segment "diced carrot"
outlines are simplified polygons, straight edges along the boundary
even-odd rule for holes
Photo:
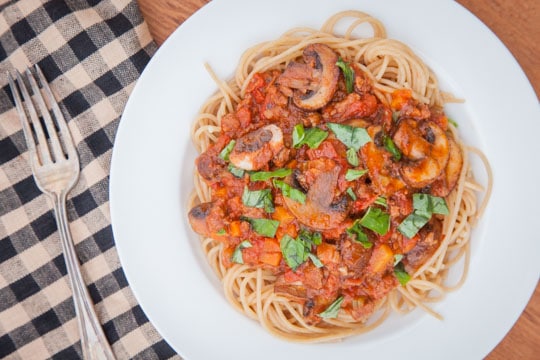
[[[376,245],[369,261],[369,270],[373,273],[377,273],[381,272],[386,269],[388,265],[393,263],[394,259],[394,255],[391,249],[388,245],[384,244],[379,244],[381,245]]]
[[[287,223],[295,219],[294,218],[294,217],[285,207],[281,206],[276,206],[272,215],[272,219],[280,221],[280,223]]]
[[[276,252],[280,253],[281,252],[280,245],[277,240],[276,240],[272,238],[265,238],[263,246],[263,252],[269,252],[267,253]]]
[[[227,191],[226,187],[218,187],[214,189],[213,194],[213,198],[222,198],[226,197],[227,193]]]
[[[260,260],[262,263],[267,264],[273,266],[279,266],[282,256],[282,254],[277,252],[270,252],[266,253],[266,252],[261,255]]]
[[[394,91],[393,91],[391,95],[392,99],[391,104],[392,109],[396,110],[400,110],[403,105],[409,100],[412,98],[412,94],[410,90],[408,89],[398,89]]]
[[[321,262],[325,265],[328,265],[333,263],[337,263],[340,261],[339,254],[335,246],[330,244],[324,243],[323,243],[317,246],[317,256]]]
[[[292,238],[296,238],[298,234],[298,230],[294,223],[285,224],[281,223],[276,232],[276,236],[274,236],[278,239],[280,239],[286,234],[292,237]]]
[[[241,236],[241,221],[237,220],[233,221],[229,224],[229,232],[230,236],[237,237]]]
[[[223,249],[222,256],[222,262],[224,266],[228,268],[232,266],[233,262],[232,264],[231,258],[233,254],[235,248],[227,247]]]

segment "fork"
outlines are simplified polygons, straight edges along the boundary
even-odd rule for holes
[[[75,310],[80,332],[83,359],[114,359],[113,353],[94,310],[93,305],[83,279],[79,263],[71,237],[66,212],[66,198],[68,193],[77,182],[80,172],[79,159],[67,124],[48,84],[40,68],[35,64],[34,69],[41,87],[30,69],[26,69],[23,75],[17,72],[15,81],[9,73],[9,84],[22,125],[30,157],[31,166],[34,178],[38,188],[52,200],[57,224],[73,296]],[[24,76],[32,91],[32,96],[25,86]]]

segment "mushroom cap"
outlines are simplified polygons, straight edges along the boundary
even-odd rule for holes
[[[278,80],[279,84],[287,88],[293,89],[292,95],[294,104],[300,108],[307,110],[316,110],[321,108],[327,104],[332,98],[337,88],[340,71],[337,65],[338,57],[337,53],[328,46],[320,43],[309,44],[304,50],[303,55],[304,63],[294,62],[289,63],[286,69]]]

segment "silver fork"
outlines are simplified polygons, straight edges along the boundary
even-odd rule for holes
[[[41,87],[29,68],[24,72],[24,76],[29,84],[32,91],[32,96],[26,86],[22,76],[18,71],[15,80],[8,74],[9,84],[22,125],[30,157],[31,166],[36,184],[53,202],[55,217],[60,237],[69,278],[72,290],[76,314],[78,321],[83,355],[84,359],[114,359],[113,353],[94,310],[92,302],[82,276],[79,263],[71,237],[66,212],[66,197],[77,181],[80,173],[79,160],[73,141],[66,122],[58,105],[40,68],[36,65],[34,69]],[[40,118],[46,126],[42,126]]]

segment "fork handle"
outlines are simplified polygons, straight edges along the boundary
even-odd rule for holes
[[[72,290],[75,310],[78,322],[81,340],[81,345],[84,359],[93,360],[114,360],[115,358],[113,353],[94,310],[90,296],[82,276],[79,263],[72,240],[66,213],[66,192],[51,195],[53,201],[55,216],[63,250],[64,257]]]

